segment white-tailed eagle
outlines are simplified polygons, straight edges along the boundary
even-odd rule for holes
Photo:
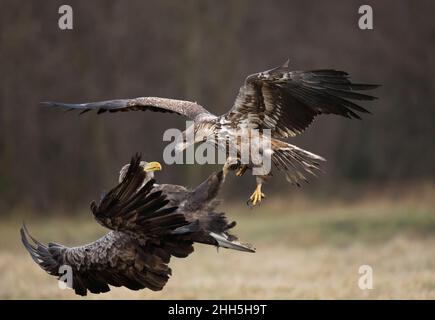
[[[248,76],[240,90],[232,108],[226,113],[220,116],[216,116],[197,103],[186,101],[154,97],[145,97],[76,104],[53,102],[43,102],[44,105],[65,108],[69,110],[78,109],[84,112],[97,109],[97,113],[127,111],[153,111],[174,113],[185,116],[193,120],[194,141],[184,141],[178,145],[178,151],[186,148],[190,143],[203,142],[208,138],[219,147],[235,149],[240,157],[241,146],[238,136],[242,131],[248,136],[251,129],[257,129],[261,135],[264,130],[270,130],[271,136],[269,147],[259,150],[261,154],[269,154],[272,162],[278,170],[284,171],[288,181],[299,186],[300,181],[307,181],[307,175],[314,175],[323,158],[279,139],[293,137],[303,132],[312,122],[315,117],[322,114],[331,114],[360,119],[360,113],[370,112],[354,102],[373,100],[377,98],[360,92],[378,87],[378,85],[352,83],[347,72],[328,69],[305,71],[290,71],[288,61],[283,66]],[[256,176],[257,186],[250,199],[253,205],[261,201],[264,196],[261,189],[263,183],[272,173]],[[236,175],[243,175],[246,170],[259,166],[258,162],[249,161],[241,166]]]
[[[43,244],[32,237],[24,225],[21,229],[22,242],[34,261],[44,270],[51,275],[58,277],[62,276],[60,266],[70,266],[72,273],[72,287],[77,295],[86,295],[88,291],[92,293],[102,293],[110,290],[109,285],[118,287],[123,286],[133,290],[148,288],[152,290],[162,290],[171,275],[171,270],[168,266],[171,256],[184,258],[194,251],[193,244],[196,242],[248,252],[256,252],[251,246],[238,242],[236,237],[228,232],[236,223],[229,223],[224,214],[215,212],[218,203],[215,198],[224,180],[224,172],[215,173],[195,189],[189,190],[180,186],[155,184],[152,171],[161,169],[161,164],[141,162],[139,156],[135,156],[130,163],[121,170],[120,183],[103,197],[99,203],[91,202],[91,209],[96,221],[111,230],[98,240],[83,246],[69,247],[54,243]]]

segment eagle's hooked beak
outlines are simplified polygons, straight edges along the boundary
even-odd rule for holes
[[[145,165],[144,170],[146,172],[158,171],[162,170],[162,167],[160,163],[158,162],[150,162]]]

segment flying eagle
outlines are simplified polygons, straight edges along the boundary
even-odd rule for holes
[[[240,90],[232,108],[226,113],[220,116],[216,116],[195,102],[153,97],[145,97],[76,104],[53,102],[42,102],[43,105],[65,108],[69,110],[80,109],[83,113],[92,110],[97,110],[97,113],[125,111],[150,111],[174,113],[188,117],[194,121],[194,125],[183,133],[184,138],[189,129],[194,131],[194,141],[185,140],[178,144],[176,149],[181,151],[193,143],[204,142],[207,138],[218,147],[235,149],[240,157],[241,145],[237,135],[243,134],[248,135],[251,129],[257,129],[261,134],[265,130],[269,130],[271,137],[267,148],[259,147],[259,153],[270,155],[272,162],[278,170],[284,171],[288,182],[299,186],[301,181],[307,181],[307,175],[314,175],[323,158],[279,139],[293,137],[303,132],[311,123],[316,116],[323,114],[333,114],[351,118],[361,119],[359,113],[368,113],[370,112],[351,100],[373,100],[377,97],[357,92],[376,88],[379,85],[351,83],[346,72],[329,69],[306,71],[289,71],[289,60],[283,66],[248,76]],[[272,173],[268,172],[262,175],[256,175],[256,189],[249,199],[254,206],[264,198],[261,186]],[[244,163],[236,173],[237,177],[243,175],[247,169],[252,169],[262,165],[249,159],[249,163]]]
[[[93,201],[90,208],[98,223],[111,230],[101,238],[89,244],[72,248],[54,243],[44,245],[29,235],[27,228],[23,225],[21,229],[22,242],[34,261],[44,270],[51,275],[61,277],[60,266],[70,266],[72,271],[72,287],[78,295],[86,295],[88,290],[92,293],[102,293],[110,290],[109,285],[118,287],[124,286],[132,290],[147,288],[156,291],[162,289],[172,273],[168,265],[172,255],[183,259],[193,252],[193,243],[197,242],[249,252],[256,252],[251,246],[239,243],[236,237],[227,232],[236,222],[228,223],[224,213],[215,213],[216,202],[215,197],[223,182],[224,172],[213,173],[207,180],[195,189],[190,191],[179,186],[165,185],[156,185],[153,176],[153,171],[162,168],[158,162],[147,163],[140,160],[140,156],[135,156],[127,167],[121,170],[121,182],[103,197],[98,205]]]

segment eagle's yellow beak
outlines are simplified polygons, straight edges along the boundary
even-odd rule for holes
[[[148,162],[144,168],[144,171],[147,172],[158,171],[162,170],[162,167],[160,163],[158,162]]]

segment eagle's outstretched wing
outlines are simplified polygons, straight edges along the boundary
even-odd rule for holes
[[[188,101],[155,97],[137,97],[139,98],[125,99],[111,100],[95,102],[74,104],[57,102],[41,102],[40,104],[44,106],[63,108],[67,110],[81,110],[81,114],[92,110],[96,110],[98,114],[106,112],[144,111],[162,112],[165,113],[173,113],[185,116],[194,120],[204,117],[211,116],[213,115],[203,107],[197,103]]]
[[[322,114],[335,114],[350,118],[360,118],[357,112],[368,113],[369,111],[350,100],[373,100],[377,98],[356,91],[375,89],[379,85],[351,83],[347,72],[332,70],[289,71],[287,61],[283,66],[267,71],[251,75],[246,78],[245,83],[241,88],[233,107],[226,115],[227,119],[238,125],[248,125],[252,128],[270,129],[273,136],[279,138],[294,136],[304,131],[311,123],[315,116]]]
[[[182,258],[188,256],[193,250],[192,242],[175,236],[141,241],[123,232],[111,231],[98,240],[87,245],[71,248],[54,243],[45,245],[30,236],[24,225],[21,229],[22,242],[34,261],[49,274],[58,277],[65,275],[68,280],[68,275],[64,273],[69,268],[72,281],[69,285],[80,295],[86,295],[88,290],[92,293],[102,293],[110,290],[109,285],[117,287],[124,286],[132,290],[147,288],[156,291],[162,289],[171,275],[171,270],[168,265],[171,255]]]

